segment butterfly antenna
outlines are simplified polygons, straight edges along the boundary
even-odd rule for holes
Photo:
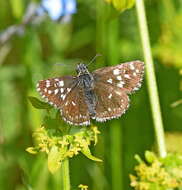
[[[57,65],[68,66],[67,64],[61,63],[56,63],[53,65]]]
[[[95,61],[97,57],[102,56],[101,54],[96,54],[92,59],[87,65],[87,66],[94,62]]]

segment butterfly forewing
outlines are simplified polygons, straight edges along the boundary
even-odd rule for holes
[[[101,122],[115,118],[119,117],[128,109],[129,105],[129,100],[127,94],[117,87],[109,86],[107,84],[100,82],[96,82],[94,91],[96,95],[97,99],[96,110],[96,114],[95,118],[96,120]]]
[[[77,125],[89,125],[90,123],[90,119],[88,110],[87,105],[85,101],[83,90],[77,85],[76,87],[72,89],[72,90],[66,98],[61,110],[61,113],[64,120],[70,124]]]
[[[86,103],[84,101],[84,97],[82,89],[80,89],[78,85],[78,81],[74,77],[70,76],[63,76],[65,77],[53,78],[39,81],[37,85],[37,90],[41,95],[49,104],[53,105],[60,110],[61,113],[64,120],[71,124],[78,125],[88,125],[90,124],[90,120],[88,111]]]
[[[127,62],[119,65],[108,67],[101,68],[93,72],[94,77],[96,81],[101,81],[104,83],[108,84],[108,86],[114,86],[118,87],[124,91],[122,92],[130,93],[134,92],[134,91],[139,89],[141,85],[141,82],[143,78],[144,69],[144,65],[143,62],[138,61],[134,61],[132,62]]]
[[[46,80],[42,80],[38,82],[37,87],[37,91],[41,94],[42,98],[44,98],[49,104],[53,105],[58,108],[61,108],[66,97],[70,92],[75,85],[75,81],[73,77],[71,76],[66,76],[62,77],[52,78]]]

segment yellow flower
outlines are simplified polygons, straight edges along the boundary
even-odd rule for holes
[[[83,185],[81,183],[78,187],[82,190],[88,190],[88,186],[87,185]]]

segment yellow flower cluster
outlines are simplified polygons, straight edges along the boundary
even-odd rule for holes
[[[81,183],[78,187],[82,190],[88,190],[88,186],[87,185],[83,185]]]
[[[182,158],[178,156],[177,155],[177,160],[175,157],[176,155],[172,156],[174,157],[168,156],[173,159],[175,159],[170,161],[169,163],[169,159],[167,156],[164,160],[156,158],[153,153],[151,153],[154,159],[153,158],[152,162],[146,163],[142,161],[140,164],[135,167],[136,175],[130,175],[131,184],[129,184],[137,190],[149,190],[156,189],[160,190],[169,189],[173,189],[177,188],[182,187]],[[176,159],[178,163],[174,164]],[[179,159],[181,163],[179,165]],[[171,163],[172,165],[169,164]]]
[[[101,160],[91,155],[90,151],[89,146],[92,142],[96,145],[99,132],[96,126],[92,126],[84,128],[80,128],[80,130],[75,133],[71,134],[62,135],[59,133],[55,133],[49,129],[44,128],[46,127],[41,127],[34,132],[33,136],[35,140],[37,146],[28,148],[25,150],[32,154],[35,154],[39,152],[46,152],[48,155],[48,167],[51,172],[55,172],[60,166],[62,161],[68,158],[71,158],[81,152],[90,159],[97,161],[101,161]]]

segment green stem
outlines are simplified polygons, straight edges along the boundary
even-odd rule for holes
[[[116,120],[111,122],[110,130],[111,142],[111,146],[110,150],[111,154],[111,168],[112,190],[123,190],[123,175],[122,154],[122,145],[121,147],[122,141],[122,125],[120,121],[116,121]],[[118,45],[119,37],[119,22],[118,18],[114,19],[111,19],[108,23],[108,31],[107,44],[108,50],[107,48],[108,61],[110,65],[117,65],[119,62],[119,43]]]
[[[67,159],[62,162],[61,171],[61,190],[70,190],[70,183],[69,168],[69,159]]]
[[[149,37],[147,24],[145,11],[144,4],[143,0],[136,0],[136,7],[138,20],[141,38],[142,42],[144,57],[146,65],[146,72],[147,82],[149,94],[150,101],[154,123],[155,132],[159,154],[162,158],[166,156],[166,150],[164,137],[164,133],[162,119],[160,108],[158,93],[156,80],[155,75],[154,68],[151,51]]]

